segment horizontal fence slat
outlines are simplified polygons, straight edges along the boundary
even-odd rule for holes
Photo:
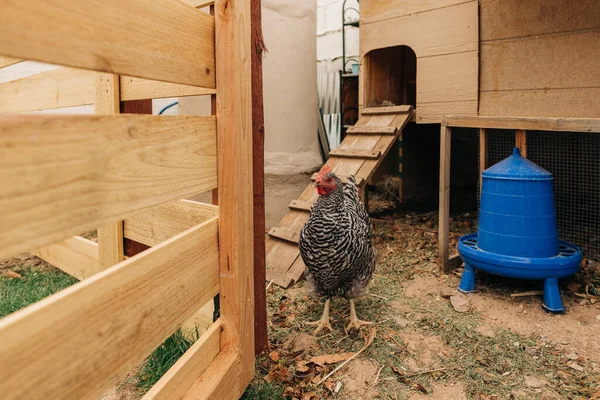
[[[200,337],[177,361],[144,396],[141,400],[155,400],[180,399],[190,388],[201,374],[205,372],[207,368],[219,354],[220,350],[221,322],[217,319]]]
[[[218,207],[216,206],[188,200],[179,200],[154,207],[141,213],[138,213],[124,221],[124,237],[149,246],[153,246],[189,228],[215,216],[218,215]]]
[[[213,189],[217,186],[216,127],[215,117],[118,115],[114,116],[0,116],[0,179],[5,189],[0,195],[0,259],[56,242],[72,235],[114,222],[151,207]]]
[[[246,382],[242,383],[240,377],[243,367],[240,356],[234,351],[225,352],[221,351],[203,374],[199,376],[181,400],[214,400],[235,399],[245,390]]]
[[[214,18],[179,1],[169,0],[155,0],[141,3],[137,0],[106,0],[102,1],[86,0],[73,1],[69,0],[21,0],[12,2],[3,2],[0,17],[0,54],[13,57],[93,70],[211,88],[215,87],[215,68]]]
[[[70,68],[60,68],[12,81],[0,83],[0,113],[13,113],[70,107],[94,104],[96,91],[95,86],[95,77],[93,72],[85,70]]]
[[[1,68],[15,64],[20,62],[24,60],[8,57],[0,56],[0,68]]]
[[[120,95],[121,101],[178,97],[206,95],[216,94],[216,90],[208,88],[166,82],[126,76],[120,76]]]
[[[218,263],[218,218],[214,218],[173,238],[47,298],[0,320],[0,340],[2,344],[0,391],[4,400],[20,399],[97,398],[143,360],[172,333],[189,316],[218,293],[219,278]]]
[[[182,0],[186,3],[194,7],[199,8],[200,8],[212,5],[214,4],[214,0]]]
[[[66,273],[80,280],[86,279],[102,270],[98,257],[98,244],[88,239],[79,236],[75,236],[56,243],[45,246],[32,251],[33,254]]]

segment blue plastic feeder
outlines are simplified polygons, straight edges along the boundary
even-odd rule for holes
[[[475,271],[480,270],[491,274],[513,278],[535,280],[544,280],[543,307],[550,311],[559,312],[564,310],[558,286],[558,279],[572,275],[578,271],[582,258],[581,250],[575,245],[558,240],[552,181],[552,174],[522,156],[516,147],[509,157],[482,172],[482,186],[478,232],[461,237],[458,244],[458,251],[465,264],[464,272],[458,290],[467,293],[476,291]]]

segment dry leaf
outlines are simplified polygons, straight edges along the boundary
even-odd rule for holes
[[[353,353],[348,352],[344,353],[341,353],[325,355],[312,357],[308,362],[323,366],[323,365],[327,364],[331,364],[347,360],[355,354]]]
[[[8,278],[22,278],[22,275],[18,273],[11,270],[7,270],[4,274],[5,277]]]
[[[305,365],[301,365],[297,367],[296,368],[296,372],[303,373],[305,373],[309,371],[309,367],[308,367]]]
[[[278,352],[277,351],[273,351],[269,354],[269,358],[274,361],[276,362],[278,361],[280,357]]]

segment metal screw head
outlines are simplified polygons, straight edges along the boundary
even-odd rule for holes
[[[591,131],[591,127],[586,127],[587,132],[588,131]]]

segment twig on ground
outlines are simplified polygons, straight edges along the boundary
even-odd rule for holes
[[[374,386],[377,385],[377,384],[379,380],[380,375],[382,371],[385,367],[385,365],[382,365],[377,374],[373,384]]]
[[[542,295],[544,294],[543,290],[534,290],[532,291],[528,291],[524,292],[516,293],[511,294],[511,297],[522,297],[533,296]]]
[[[374,327],[371,331],[369,337],[362,348],[351,357],[347,360],[345,361],[337,367],[324,377],[317,384],[317,386],[321,384],[336,372],[346,365],[349,362],[355,358],[363,352],[371,345],[375,338],[377,329]]]
[[[273,282],[273,280],[271,280],[267,286],[266,289],[267,291],[269,289]]]
[[[371,296],[382,299],[388,301],[389,299],[385,297],[379,295],[373,294],[368,294]]]

